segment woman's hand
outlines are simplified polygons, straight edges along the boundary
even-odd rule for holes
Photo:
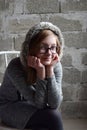
[[[40,59],[34,56],[28,56],[28,66],[33,68],[36,69],[37,73],[37,77],[41,79],[45,79],[45,67],[40,61]]]
[[[46,77],[52,77],[54,74],[54,69],[53,71],[54,67],[53,66],[59,61],[59,57],[57,53],[55,54],[54,54],[52,62],[51,61],[50,65],[47,65],[46,68]]]
[[[59,57],[57,53],[55,55],[54,53],[53,59],[49,66],[53,66],[59,61]]]

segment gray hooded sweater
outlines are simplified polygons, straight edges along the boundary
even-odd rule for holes
[[[44,109],[47,107],[51,108],[55,108],[59,107],[61,103],[63,98],[62,93],[62,89],[61,85],[62,79],[62,67],[60,62],[57,63],[54,67],[54,76],[44,79],[45,80],[37,79],[37,81],[33,85],[29,84],[27,84],[26,79],[26,74],[24,68],[26,64],[22,64],[25,63],[25,59],[23,59],[24,56],[23,51],[22,49],[21,56],[18,58],[16,58],[11,61],[8,66],[5,73],[2,84],[0,88],[0,118],[7,124],[13,127],[18,127],[16,128],[24,129],[24,128],[31,117],[38,109]]]

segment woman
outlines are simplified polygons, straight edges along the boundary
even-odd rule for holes
[[[6,70],[5,74],[0,90],[0,117],[4,123],[8,124],[7,125],[21,129],[28,128],[32,128],[32,130],[41,130],[45,128],[48,130],[63,130],[63,126],[61,117],[60,113],[57,108],[59,108],[63,98],[62,91],[61,83],[62,81],[62,68],[60,60],[62,56],[63,47],[63,43],[64,43],[62,34],[59,28],[51,23],[47,22],[40,22],[40,23],[31,28],[28,32],[26,36],[25,40],[22,45],[22,49],[20,55],[20,57],[13,59],[9,64]]]

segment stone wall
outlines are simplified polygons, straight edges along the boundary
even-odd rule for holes
[[[59,26],[63,33],[65,40],[65,42],[64,55],[62,59],[63,69],[63,88],[64,100],[61,107],[61,111],[64,117],[83,118],[87,118],[87,0],[0,0],[0,82],[2,82],[3,76],[7,65],[12,58],[19,55],[19,52],[26,33],[31,26],[42,21],[49,21],[58,26]]]

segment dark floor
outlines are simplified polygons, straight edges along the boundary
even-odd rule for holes
[[[64,130],[87,130],[87,119],[64,119],[63,122],[64,126]],[[4,126],[0,125],[0,130],[17,130],[19,129],[15,129]]]
[[[64,126],[64,130],[87,130],[87,119],[65,119],[67,120],[63,120]]]

